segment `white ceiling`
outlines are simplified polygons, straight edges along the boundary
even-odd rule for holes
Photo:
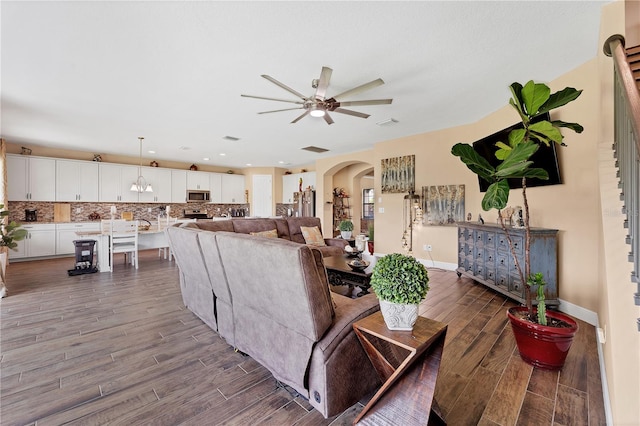
[[[241,168],[247,165],[289,168],[312,163],[320,158],[370,149],[377,142],[477,121],[506,104],[509,97],[508,85],[514,81],[549,81],[597,56],[600,10],[605,1],[543,1],[399,2],[395,1],[311,2],[175,2],[71,2],[61,1],[27,2],[1,1],[1,135],[10,142],[35,147],[39,145],[94,152],[138,156],[138,136],[145,136],[145,158]],[[260,115],[256,112],[286,108],[296,105],[241,97],[246,94],[295,100],[294,96],[259,76],[267,74],[298,91],[312,96],[311,80],[318,78],[322,65],[334,69],[327,95],[333,95],[380,77],[387,84],[352,97],[358,99],[393,98],[393,104],[348,108],[372,115],[367,119],[332,113],[335,123],[329,127],[322,118],[306,117],[294,125],[289,123],[302,112],[297,110]],[[317,155],[300,149],[312,145],[331,150]],[[375,123],[391,118],[400,122],[383,128]],[[236,142],[226,141],[225,135],[241,138]]]

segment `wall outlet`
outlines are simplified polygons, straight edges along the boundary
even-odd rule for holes
[[[147,210],[150,214],[152,210],[153,209],[149,207]]]
[[[82,209],[83,208],[79,207],[75,209],[76,214],[80,214],[82,211]]]
[[[428,244],[425,244],[423,247],[423,249],[426,251],[430,251],[428,252],[432,251],[432,245]]]
[[[378,212],[380,213],[384,213],[384,209],[383,207],[379,207]]]

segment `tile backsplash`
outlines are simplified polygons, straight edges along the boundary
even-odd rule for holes
[[[57,203],[60,204],[69,204],[71,212],[71,222],[78,222],[90,221],[89,214],[96,213],[103,219],[109,219],[111,206],[115,204],[118,218],[122,212],[133,212],[134,219],[151,221],[156,220],[159,214],[163,214],[167,205],[170,205],[170,217],[182,217],[185,209],[198,209],[205,212],[212,217],[220,217],[230,214],[230,209],[245,209],[250,216],[250,204],[244,204],[174,203],[169,204],[147,203],[93,203],[89,202],[77,203]],[[54,202],[10,201],[8,207],[10,211],[10,219],[19,222],[25,222],[25,209],[37,209],[37,222],[54,222]]]

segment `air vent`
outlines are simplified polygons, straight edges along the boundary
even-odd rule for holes
[[[308,146],[300,149],[304,150],[317,153],[323,153],[329,151],[328,149],[312,146]]]
[[[240,139],[241,138],[230,136],[224,136],[223,139],[231,141],[239,141]]]

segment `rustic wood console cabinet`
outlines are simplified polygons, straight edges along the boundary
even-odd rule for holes
[[[499,225],[481,224],[467,222],[458,224],[458,276],[465,275],[521,303],[525,302],[526,285],[522,283],[517,271],[510,249],[506,234]],[[558,280],[557,263],[557,230],[538,228],[532,228],[530,249],[531,273],[542,272],[547,283],[545,287],[546,304],[558,305],[558,295],[557,284]],[[516,247],[515,251],[521,265],[524,269],[524,244],[525,234],[524,229],[509,228],[509,234]]]

